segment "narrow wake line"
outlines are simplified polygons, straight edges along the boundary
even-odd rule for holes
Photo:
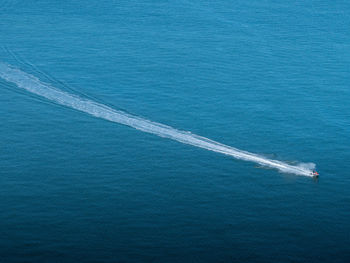
[[[228,155],[237,159],[254,162],[261,165],[277,169],[283,172],[307,176],[312,176],[312,170],[315,164],[301,164],[297,166],[288,164],[283,162],[266,158],[262,156],[237,149],[191,133],[190,132],[178,130],[169,126],[147,120],[112,108],[94,101],[77,96],[55,88],[48,84],[29,74],[4,63],[0,62],[0,77],[5,80],[12,83],[25,90],[59,104],[81,111],[102,119],[117,123],[123,124],[145,132],[154,134],[166,138],[212,151]]]

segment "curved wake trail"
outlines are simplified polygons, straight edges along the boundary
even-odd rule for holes
[[[112,108],[94,101],[77,96],[55,88],[49,84],[41,81],[33,75],[24,72],[4,63],[0,62],[0,77],[5,80],[12,83],[29,92],[45,98],[56,103],[87,113],[93,116],[113,122],[123,124],[145,132],[157,135],[161,137],[168,138],[186,144],[192,145],[201,148],[231,156],[237,159],[254,162],[263,166],[274,168],[286,173],[290,173],[307,176],[312,176],[312,168],[305,165],[294,166],[280,161],[269,159],[259,155],[237,149],[203,137],[184,131],[178,130],[172,127],[138,117]]]

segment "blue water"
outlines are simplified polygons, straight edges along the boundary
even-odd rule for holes
[[[345,1],[314,1],[295,3],[272,1],[85,1],[29,1],[1,0],[0,5],[0,62],[9,64],[59,89],[153,121],[191,132],[237,148],[289,163],[313,162],[321,175],[319,179],[283,173],[216,153],[149,134],[59,105],[21,89],[13,83],[0,79],[0,262],[350,262],[350,244],[350,146],[350,66],[350,4]]]

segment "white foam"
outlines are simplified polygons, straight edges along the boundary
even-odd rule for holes
[[[34,76],[4,63],[0,63],[0,77],[7,81],[15,84],[20,88],[59,104],[81,111],[102,119],[117,123],[123,124],[148,133],[152,133],[161,137],[172,139],[182,143],[191,145],[227,155],[237,159],[254,162],[264,166],[275,168],[283,172],[307,176],[312,176],[312,169],[316,166],[313,164],[290,165],[280,161],[269,159],[259,155],[237,149],[191,133],[190,132],[178,130],[169,126],[158,123],[117,110],[89,99],[86,99],[55,88],[47,83],[43,82]]]

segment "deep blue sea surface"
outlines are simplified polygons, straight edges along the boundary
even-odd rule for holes
[[[7,63],[60,89],[160,123],[195,133],[234,147],[290,163],[314,162],[321,175],[319,179],[282,173],[223,155],[139,131],[129,127],[99,119],[82,112],[61,106],[20,89],[15,85],[0,78],[0,262],[283,262],[350,262],[350,1],[273,1],[269,0],[235,1],[140,1],[0,0],[0,62]]]

